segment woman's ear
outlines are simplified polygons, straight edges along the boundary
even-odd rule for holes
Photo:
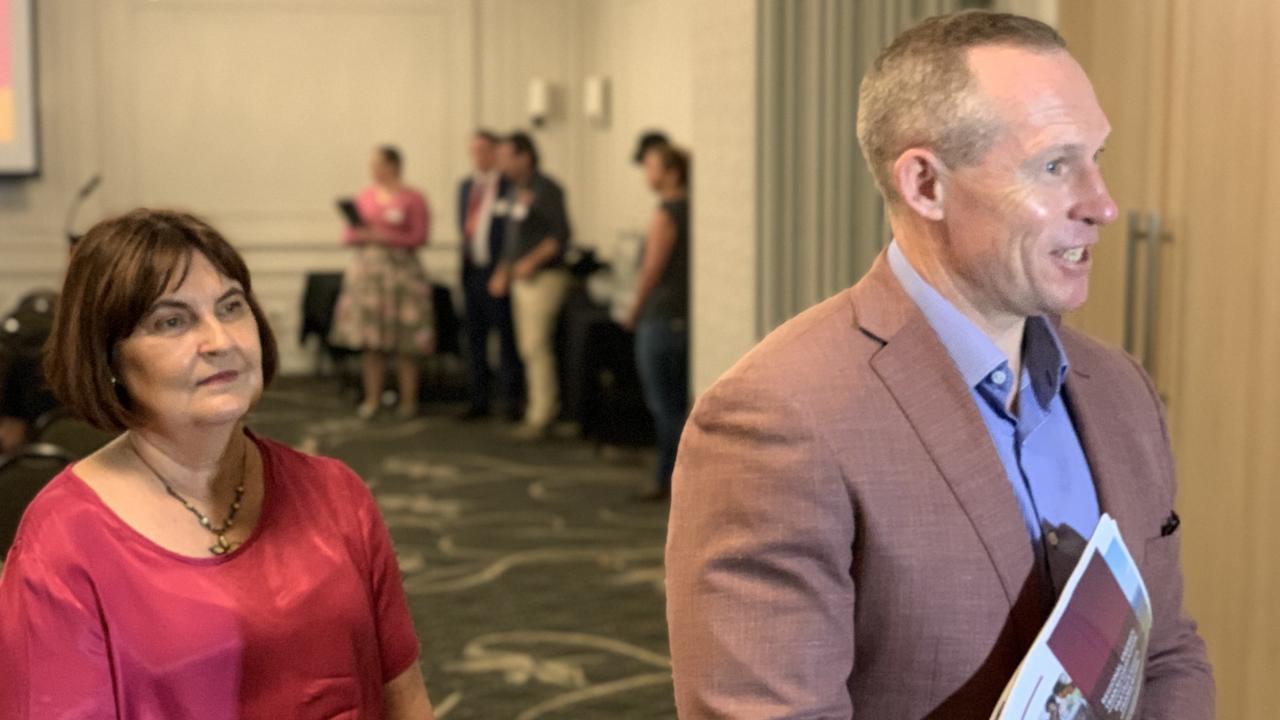
[[[933,221],[941,221],[945,215],[944,206],[946,180],[949,176],[946,166],[933,152],[922,148],[912,148],[903,152],[894,163],[891,172],[891,179],[902,203],[923,218]]]

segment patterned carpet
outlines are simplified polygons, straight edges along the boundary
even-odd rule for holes
[[[459,407],[430,405],[424,417],[406,423],[385,415],[368,423],[355,419],[352,407],[325,381],[278,382],[249,420],[254,430],[307,451],[337,457],[351,465],[372,487],[393,535],[424,654],[424,668],[438,719],[641,719],[675,717],[661,585],[667,506],[629,502],[630,495],[647,488],[649,455],[627,455],[607,461],[588,444],[560,438],[531,444],[506,439],[507,426],[497,423],[463,424],[452,419]]]

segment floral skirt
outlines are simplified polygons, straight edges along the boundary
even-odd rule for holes
[[[338,298],[330,341],[334,346],[406,355],[427,355],[433,351],[435,338],[431,286],[415,251],[374,245],[358,247],[356,257],[344,274],[342,290]]]

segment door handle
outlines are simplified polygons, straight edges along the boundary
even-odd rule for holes
[[[1147,226],[1143,227],[1144,212],[1130,211],[1127,216],[1126,243],[1126,259],[1123,320],[1123,346],[1125,351],[1138,358],[1149,375],[1155,376],[1157,361],[1159,332],[1162,228],[1159,214],[1155,212],[1144,213]],[[1139,298],[1138,275],[1138,263],[1141,257],[1139,245],[1145,243],[1145,271],[1141,291],[1141,327],[1138,322]]]
[[[1144,236],[1140,228],[1140,213],[1132,209],[1127,216],[1127,225],[1125,238],[1126,254],[1123,319],[1123,349],[1131,355],[1138,356],[1137,339],[1137,320],[1135,315],[1137,307],[1138,244],[1143,242]]]
[[[1162,241],[1160,217],[1158,213],[1152,212],[1149,216],[1148,226],[1145,234],[1147,242],[1147,274],[1145,290],[1144,315],[1143,364],[1148,374],[1155,379],[1157,370],[1160,307],[1161,301],[1161,261]]]

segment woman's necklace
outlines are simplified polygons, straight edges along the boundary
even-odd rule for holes
[[[131,440],[130,447],[139,459],[155,476],[162,484],[167,493],[179,502],[198,519],[199,523],[208,531],[216,536],[216,543],[208,548],[214,556],[221,556],[233,549],[225,534],[232,528],[242,500],[245,489],[243,478],[236,488],[234,498],[228,511],[226,519],[221,527],[214,526],[209,517],[200,512],[191,502],[175,491],[168,481],[143,457]],[[247,473],[247,464],[248,454],[246,446],[242,456],[242,479]]]

